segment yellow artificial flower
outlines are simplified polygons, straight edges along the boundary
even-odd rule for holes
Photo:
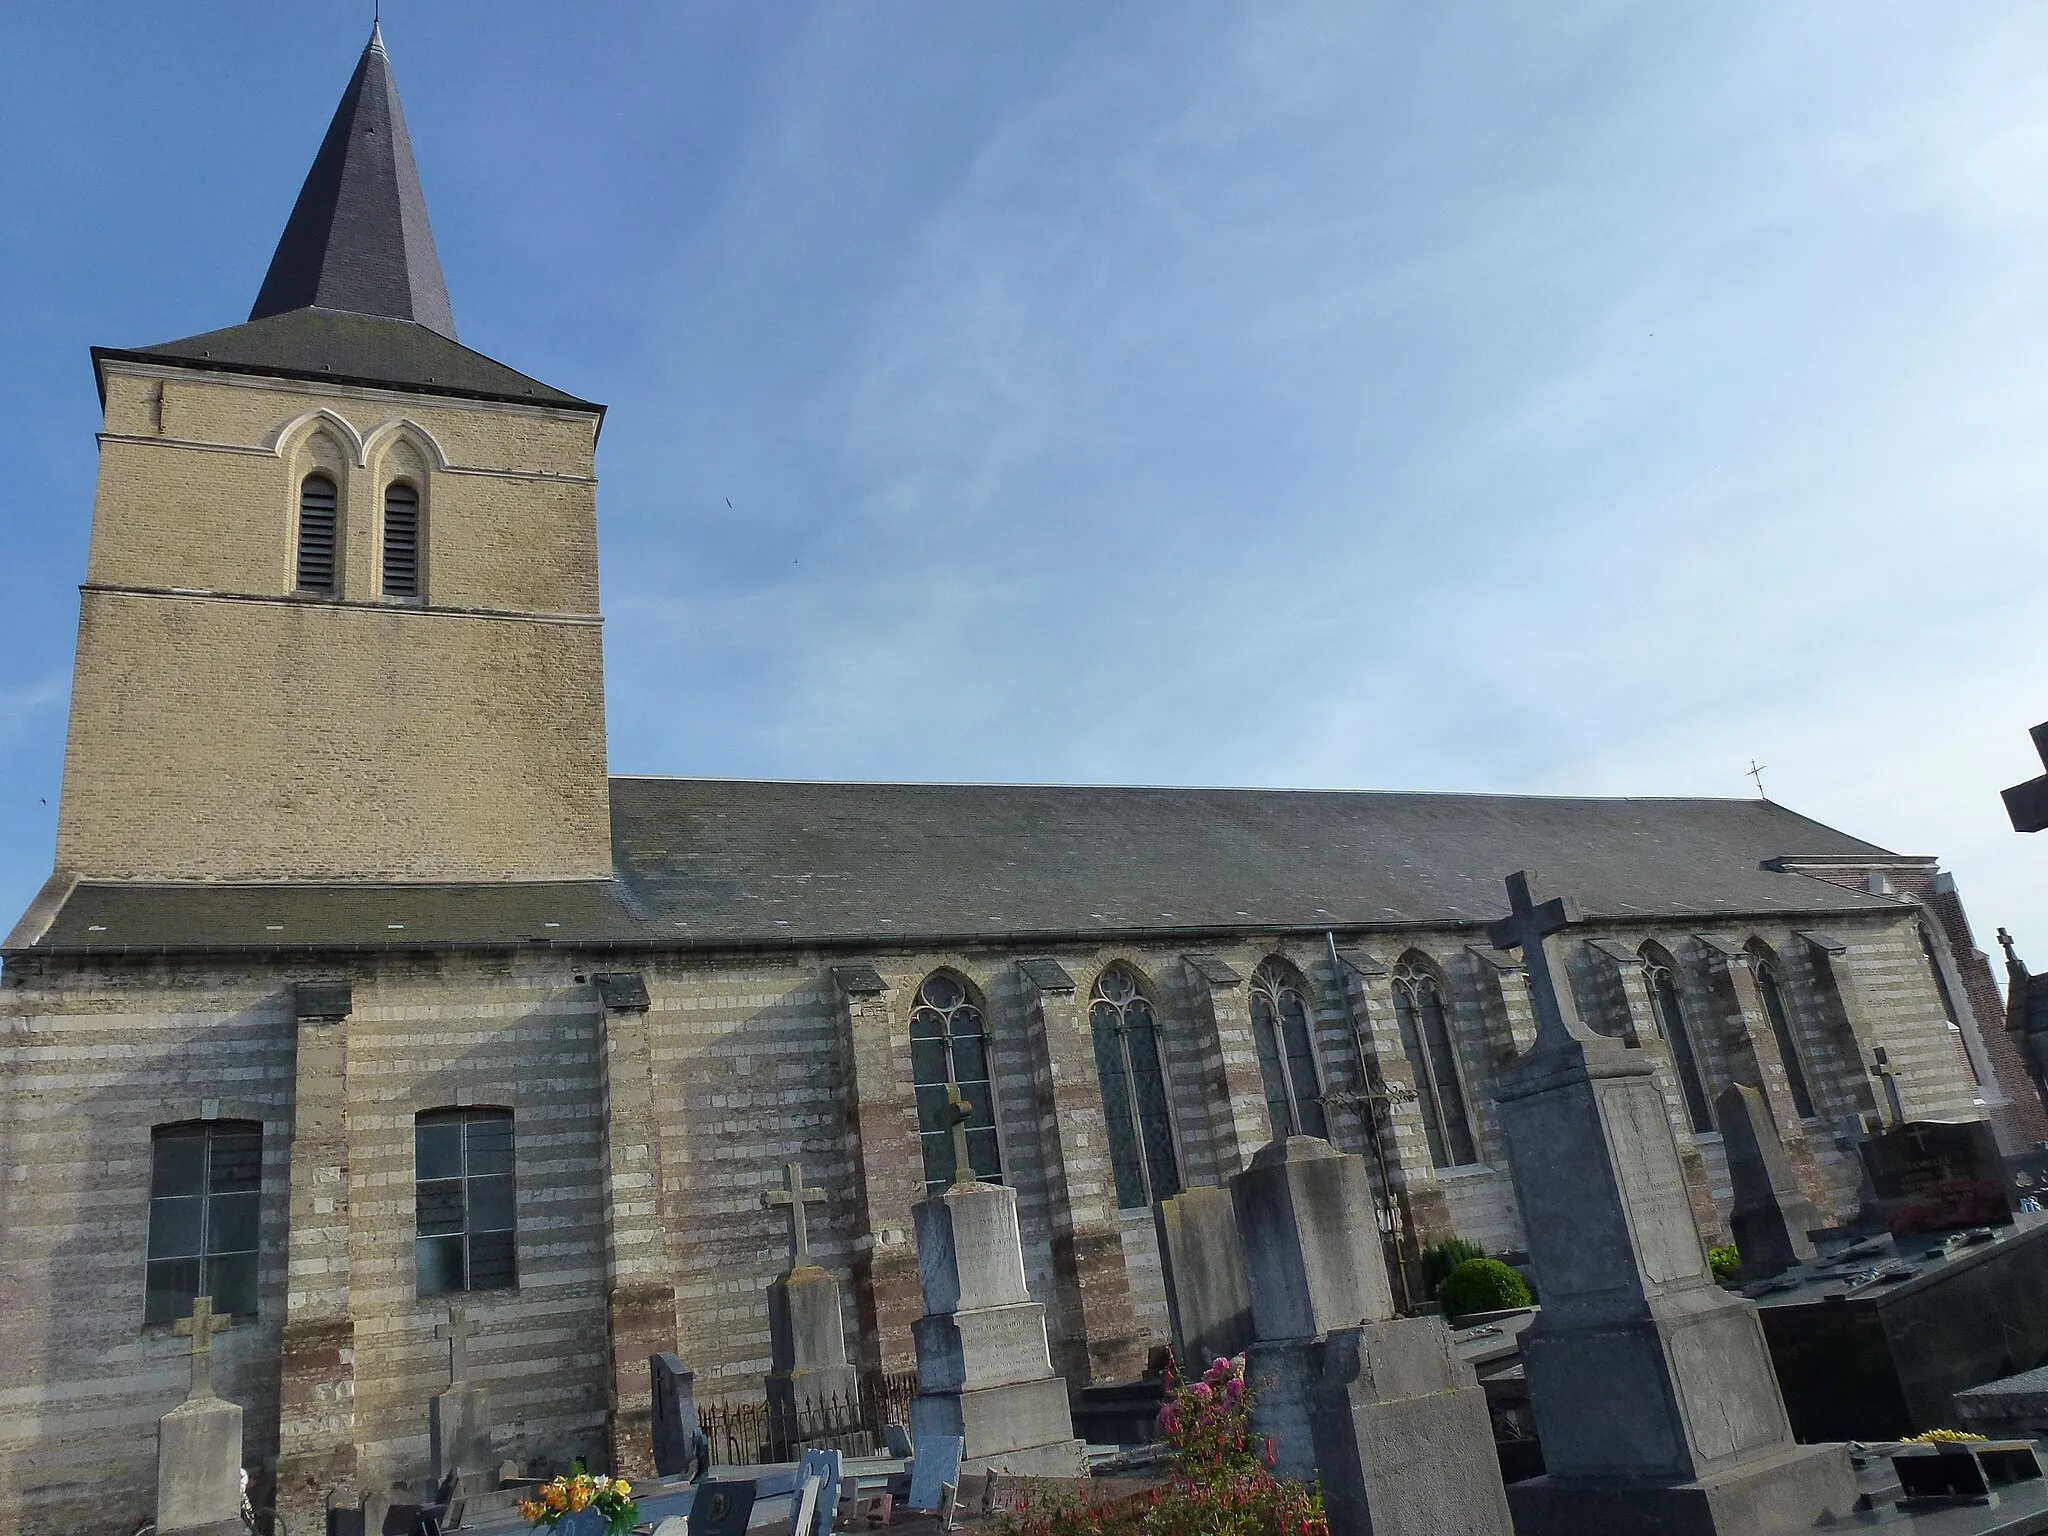
[[[621,1479],[616,1482],[615,1487],[618,1494],[623,1498],[631,1496],[631,1486],[625,1480]]]

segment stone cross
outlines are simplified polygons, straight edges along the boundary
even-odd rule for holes
[[[1537,882],[1529,871],[1517,871],[1505,879],[1511,902],[1511,916],[1488,925],[1488,936],[1495,948],[1506,950],[1521,949],[1530,984],[1529,989],[1537,1022],[1537,1046],[1567,1038],[1572,1034],[1564,1016],[1559,991],[1551,975],[1543,939],[1581,920],[1579,911],[1570,898],[1558,897],[1536,905],[1530,890]]]
[[[449,1322],[435,1326],[435,1338],[448,1342],[450,1359],[450,1386],[456,1386],[466,1381],[465,1342],[479,1331],[478,1325],[466,1316],[461,1304],[452,1304],[449,1310]]]
[[[823,1202],[827,1193],[819,1188],[803,1186],[801,1164],[793,1162],[785,1166],[785,1189],[765,1191],[761,1203],[768,1208],[789,1207],[793,1233],[793,1250],[792,1269],[811,1265],[804,1208],[807,1204]]]
[[[210,1297],[202,1294],[194,1298],[191,1316],[175,1322],[174,1331],[177,1335],[191,1337],[190,1360],[191,1380],[188,1398],[204,1398],[213,1396],[210,1366],[212,1335],[228,1328],[231,1320],[228,1314],[214,1315]]]
[[[949,1084],[944,1118],[951,1132],[956,1167],[955,1184],[973,1184],[976,1180],[969,1153],[965,1127],[972,1114],[972,1107],[956,1085]]]

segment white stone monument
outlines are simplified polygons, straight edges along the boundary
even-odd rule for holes
[[[963,1474],[993,1468],[1026,1475],[1081,1477],[1085,1469],[1085,1444],[1073,1434],[1066,1383],[1052,1372],[1043,1305],[1031,1300],[1025,1283],[1015,1190],[974,1180],[965,1142],[966,1103],[955,1088],[950,1105],[958,1179],[951,1187],[913,1206],[925,1314],[914,1327],[920,1390],[910,1409],[913,1441],[921,1447],[929,1437],[959,1436],[963,1443]]]

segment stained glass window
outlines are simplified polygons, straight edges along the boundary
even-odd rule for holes
[[[1792,1031],[1779,977],[1771,961],[1758,957],[1753,961],[1758,990],[1783,1063],[1796,1112],[1802,1119],[1813,1118],[1816,1112],[1801,1058]]]
[[[1090,1019],[1119,1208],[1138,1209],[1181,1192],[1165,1079],[1161,1059],[1155,1010],[1127,969],[1112,966],[1097,982],[1091,1002]]]
[[[1705,1134],[1714,1130],[1709,1099],[1687,1021],[1683,1011],[1673,969],[1666,957],[1652,946],[1643,950],[1644,974],[1658,1031],[1668,1043],[1693,1132]]]
[[[1396,1014],[1405,1052],[1415,1079],[1433,1165],[1442,1168],[1476,1163],[1478,1158],[1439,980],[1418,964],[1404,963],[1395,969],[1393,985]]]
[[[966,1129],[969,1159],[976,1179],[1000,1184],[1002,1176],[984,1012],[963,981],[948,971],[934,972],[919,989],[910,1022],[913,1071],[927,1192],[945,1188],[956,1176],[953,1140],[946,1114],[949,1086],[957,1087],[969,1107]]]
[[[1328,1128],[1322,1102],[1322,1089],[1313,1047],[1311,1014],[1306,1001],[1306,988],[1298,973],[1280,961],[1268,960],[1255,970],[1250,996],[1253,1031],[1274,1136],[1302,1135],[1327,1138]]]

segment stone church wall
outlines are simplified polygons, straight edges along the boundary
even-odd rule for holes
[[[1383,976],[1338,975],[1319,935],[1211,944],[1204,978],[1177,944],[762,954],[388,953],[309,961],[14,960],[5,970],[0,1263],[0,1348],[14,1365],[0,1397],[0,1534],[28,1507],[50,1532],[125,1528],[147,1510],[154,1420],[182,1397],[187,1346],[166,1328],[140,1326],[152,1126],[208,1117],[261,1120],[265,1135],[262,1303],[216,1346],[221,1390],[246,1406],[251,1464],[277,1453],[281,1400],[297,1447],[339,1434],[363,1482],[416,1481],[426,1468],[425,1401],[446,1380],[447,1348],[432,1337],[449,1300],[415,1295],[412,1121],[421,1111],[461,1105],[511,1108],[516,1139],[519,1289],[462,1298],[480,1328],[467,1353],[511,1455],[606,1457],[613,1396],[624,1414],[645,1404],[644,1355],[609,1338],[630,1234],[616,1144],[650,1148],[655,1246],[641,1258],[674,1288],[673,1345],[698,1373],[699,1398],[756,1399],[769,1362],[764,1290],[788,1261],[788,1215],[760,1204],[792,1160],[827,1199],[808,1214],[814,1256],[842,1281],[851,1355],[863,1364],[905,1367],[917,1302],[908,1213],[923,1179],[909,1084],[908,1020],[919,983],[944,967],[982,998],[991,1045],[1004,1176],[1018,1188],[1029,1284],[1072,1384],[1134,1370],[1167,1330],[1148,1210],[1117,1211],[1085,1022],[1089,993],[1107,965],[1130,967],[1156,1006],[1182,1183],[1217,1182],[1270,1133],[1244,994],[1262,961],[1285,960],[1308,992],[1321,1086],[1341,1099],[1362,1083],[1346,989],[1376,1067],[1390,1083],[1412,1082]],[[1946,1119],[1982,1113],[1906,912],[1830,922],[1847,953],[1824,959],[1788,922],[1727,928],[1724,948],[1760,943],[1775,956],[1820,1115],[1786,1127],[1800,1177],[1832,1220],[1854,1214],[1856,1115],[1872,1102],[1861,1065],[1884,1043],[1912,1114]],[[1425,1242],[1455,1233],[1498,1251],[1523,1246],[1491,1097],[1498,1070],[1534,1033],[1520,974],[1475,949],[1471,930],[1373,936],[1344,949],[1439,975],[1481,1162],[1435,1170],[1414,1103],[1400,1104],[1385,1141],[1391,1178]],[[1679,929],[1612,925],[1591,932],[1634,951],[1649,937],[1668,950],[1707,1091],[1762,1073],[1776,1107],[1786,1090],[1749,973]],[[1608,1033],[1633,1029],[1656,1063],[1710,1239],[1729,1198],[1716,1134],[1694,1132],[1637,976],[1574,953],[1567,966],[1584,1017]],[[634,1037],[598,1000],[595,972],[631,967],[646,980],[651,1125],[606,1125],[605,1057]],[[285,1321],[338,1305],[350,1330],[352,1362],[334,1382],[279,1364]],[[291,988],[298,981],[348,982],[354,1006],[344,1024],[301,1024]],[[328,1151],[297,1106],[333,1089],[328,1070],[341,1071],[346,1135]],[[1073,994],[1045,994],[1017,962],[1051,954],[1073,982]],[[1369,1151],[1356,1107],[1335,1105],[1330,1134],[1340,1148]],[[341,1188],[338,1240],[320,1247],[318,1188]],[[337,1421],[289,1407],[323,1391],[346,1406]],[[338,1069],[309,1044],[316,1027],[336,1030]],[[872,966],[882,992],[849,994],[849,974]]]

